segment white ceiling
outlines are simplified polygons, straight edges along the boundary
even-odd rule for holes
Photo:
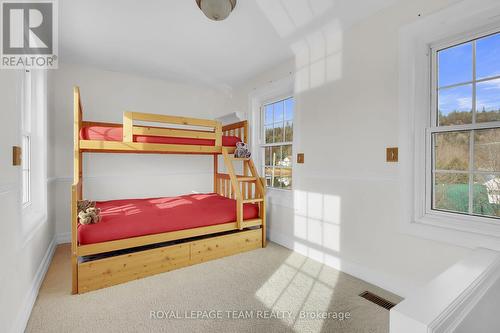
[[[225,21],[217,22],[208,20],[198,8],[194,0],[65,0],[59,2],[60,62],[89,65],[113,71],[127,72],[172,80],[203,83],[219,87],[232,87],[259,73],[293,57],[292,45],[326,23],[335,20],[338,26],[346,27],[396,0],[239,0],[233,13]]]

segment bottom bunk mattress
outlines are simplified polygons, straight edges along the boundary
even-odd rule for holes
[[[78,225],[78,242],[83,245],[167,232],[227,223],[236,221],[236,201],[213,193],[208,194],[195,194],[171,197],[102,201],[98,201],[96,205],[101,211],[102,220],[98,224]],[[243,215],[244,220],[258,218],[259,209],[257,204],[245,204]]]

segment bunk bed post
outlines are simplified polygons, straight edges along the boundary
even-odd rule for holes
[[[218,154],[214,154],[213,156],[214,160],[214,167],[213,165],[214,171],[214,183],[213,185],[214,193],[219,193],[219,189],[218,174]]]
[[[217,122],[217,123],[214,130],[216,135],[215,146],[220,147],[222,146],[222,124],[221,122]]]
[[[262,228],[262,248],[266,247],[267,243],[267,238],[266,233],[267,235],[266,226],[266,195],[265,197],[266,191],[266,181],[265,177],[261,177],[258,181],[262,182],[261,183],[262,189],[262,197],[265,199],[260,203],[260,207],[259,212],[262,223],[261,230]]]
[[[249,136],[248,125],[248,121],[244,121],[243,124],[243,136],[242,141],[248,144],[249,144]]]
[[[74,294],[78,293],[78,259],[77,252],[78,242],[77,238],[78,216],[78,200],[82,200],[82,193],[83,189],[82,182],[82,155],[79,144],[80,140],[79,135],[82,124],[82,109],[80,97],[80,92],[78,87],[74,87],[74,165],[74,179],[72,187],[71,217],[71,256],[72,278],[72,293]]]
[[[133,142],[133,117],[132,112],[124,112],[123,115],[123,142]]]

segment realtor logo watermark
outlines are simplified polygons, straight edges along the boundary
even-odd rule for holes
[[[0,0],[1,6],[1,11],[0,16],[2,21],[1,28],[1,43],[0,68],[5,69],[32,69],[36,68],[47,69],[57,68],[58,64],[57,6],[56,0],[31,1],[15,0]]]

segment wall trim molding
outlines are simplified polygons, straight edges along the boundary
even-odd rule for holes
[[[26,327],[32,311],[34,305],[38,295],[39,290],[47,272],[52,260],[57,244],[56,237],[54,236],[51,241],[41,262],[38,268],[30,288],[24,298],[22,305],[14,324],[12,331],[14,333],[20,333],[25,331]]]
[[[500,277],[500,253],[489,249],[477,248],[460,261],[452,266],[425,285],[417,289],[409,296],[390,311],[390,322],[391,332],[440,333],[454,332]]]
[[[323,253],[320,257],[311,255],[310,251],[307,251],[306,246],[295,246],[297,242],[290,237],[277,232],[275,232],[270,228],[268,230],[268,238],[272,241],[289,249],[338,270],[379,287],[391,292],[399,296],[404,297],[410,294],[414,290],[416,286],[411,285],[400,279],[382,272],[371,269],[364,266],[342,258],[330,256],[328,256]],[[317,253],[319,251],[313,251]]]
[[[478,277],[465,289],[463,291],[437,319],[430,324],[431,332],[454,332],[462,322],[487,292],[500,277],[500,256],[497,252],[496,259],[492,261]],[[483,251],[483,249],[479,249],[475,251]]]

